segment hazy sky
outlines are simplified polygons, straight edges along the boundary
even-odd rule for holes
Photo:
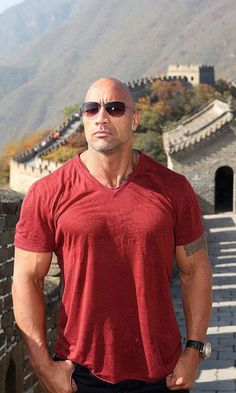
[[[25,0],[0,0],[0,13],[1,13],[8,8],[12,6],[20,3],[24,1]]]

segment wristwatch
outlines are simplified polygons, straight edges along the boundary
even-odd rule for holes
[[[195,349],[199,351],[203,359],[206,359],[210,357],[211,353],[211,344],[208,342],[204,343],[204,342],[192,340],[188,340],[186,344],[186,347],[189,347]]]

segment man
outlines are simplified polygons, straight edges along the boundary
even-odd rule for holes
[[[120,81],[110,78],[102,78],[94,83],[88,90],[82,110],[88,149],[48,176],[35,183],[24,200],[20,220],[17,226],[15,242],[16,248],[13,291],[15,317],[24,338],[32,365],[45,391],[52,393],[70,393],[78,389],[82,393],[155,392],[186,391],[193,386],[202,356],[202,343],[205,339],[211,307],[211,275],[198,202],[192,188],[184,177],[169,170],[138,151],[132,149],[133,135],[140,121],[130,91]],[[62,272],[64,287],[58,325],[58,337],[55,349],[56,356],[53,361],[48,354],[45,333],[45,311],[43,297],[43,281],[49,268],[53,251],[56,255]],[[169,288],[172,272],[172,262],[175,254],[180,271],[183,303],[189,344],[182,352],[180,336],[174,312]]]

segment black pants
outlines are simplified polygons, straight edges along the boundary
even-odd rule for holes
[[[166,386],[165,379],[157,382],[153,382],[149,383],[147,382],[135,380],[127,380],[114,384],[104,381],[98,378],[87,368],[79,364],[75,364],[75,369],[72,376],[74,380],[78,387],[78,393],[130,393],[128,392],[137,393],[170,393],[171,391]],[[178,390],[177,393],[189,393],[189,390]],[[54,360],[62,360],[55,357]]]

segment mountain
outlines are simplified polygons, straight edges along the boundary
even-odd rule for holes
[[[0,14],[0,135],[2,144],[8,140],[19,137],[28,131],[41,127],[51,127],[59,121],[64,107],[81,101],[87,87],[92,80],[104,75],[111,75],[125,81],[156,74],[167,69],[168,64],[215,64],[217,78],[235,79],[236,71],[236,32],[235,28],[236,12],[235,0],[122,0],[118,1],[114,0],[53,0],[26,0],[22,3]]]

